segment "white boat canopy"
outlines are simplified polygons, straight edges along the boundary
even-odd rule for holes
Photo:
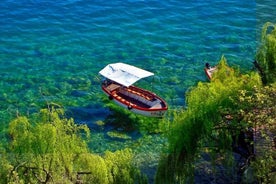
[[[137,67],[133,66],[123,63],[112,63],[114,64],[109,64],[99,72],[101,75],[109,79],[127,87],[128,87],[133,84],[137,81],[143,78],[148,77],[153,75],[155,74]]]

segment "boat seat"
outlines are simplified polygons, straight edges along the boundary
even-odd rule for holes
[[[120,89],[120,85],[112,83],[107,87],[106,87],[109,91],[113,91],[118,89],[119,87]]]

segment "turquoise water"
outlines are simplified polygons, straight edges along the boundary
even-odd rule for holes
[[[161,0],[127,0],[99,1],[70,0],[58,2],[47,0],[18,1],[12,0],[4,0],[0,5],[0,120],[4,123],[18,113],[25,114],[35,112],[49,103],[54,103],[67,108],[67,114],[75,118],[77,122],[88,124],[91,128],[94,138],[91,147],[99,152],[109,149],[116,150],[131,145],[150,152],[141,151],[140,155],[147,154],[149,158],[155,158],[165,141],[157,135],[146,135],[144,139],[139,139],[139,133],[129,135],[136,138],[123,140],[111,139],[105,134],[109,129],[113,130],[115,126],[97,127],[96,122],[105,120],[112,112],[105,105],[97,77],[98,73],[106,64],[120,61],[143,68],[155,73],[152,86],[151,79],[139,82],[140,86],[153,90],[168,102],[170,109],[182,107],[185,105],[185,91],[200,81],[207,81],[202,68],[207,61],[215,65],[223,54],[231,65],[239,66],[243,70],[248,70],[252,68],[252,64],[259,40],[259,33],[262,25],[267,21],[276,22],[276,3],[272,0],[259,1],[245,0],[214,0],[210,1],[202,0],[169,1]],[[121,131],[117,126],[116,130]]]

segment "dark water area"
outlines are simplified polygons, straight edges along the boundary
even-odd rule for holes
[[[108,63],[123,62],[140,67],[155,73],[154,79],[146,79],[137,84],[143,87],[153,90],[167,101],[170,109],[181,108],[185,105],[185,91],[200,81],[207,81],[203,71],[204,63],[216,64],[223,54],[231,66],[237,66],[243,71],[249,70],[253,67],[252,62],[259,44],[261,28],[266,21],[276,22],[276,1],[269,0],[259,1],[246,0],[242,1],[234,0],[221,1],[217,0],[209,1],[198,0],[194,1],[135,0],[91,1],[76,0],[60,1],[39,0],[25,1],[4,0],[0,5],[0,119],[3,124],[7,124],[9,120],[15,116],[17,111],[21,114],[25,114],[35,112],[49,103],[54,103],[64,107],[67,111],[68,116],[74,117],[78,123],[84,123],[91,127],[93,144],[90,145],[97,152],[102,152],[108,149],[115,150],[127,147],[136,148],[140,162],[154,165],[166,140],[157,135],[147,135],[143,136],[134,131],[127,134],[130,138],[119,140],[110,138],[107,134],[110,130],[114,130],[114,126],[105,125],[103,129],[99,128],[98,123],[104,120],[113,113],[104,106],[104,96],[99,86],[98,73]],[[122,131],[116,127],[116,131]]]

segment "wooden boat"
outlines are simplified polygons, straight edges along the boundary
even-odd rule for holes
[[[146,116],[153,117],[162,117],[168,109],[167,103],[163,99],[152,92],[135,86],[133,84],[140,79],[154,75],[154,74],[145,70],[123,63],[115,63],[108,65],[99,72],[105,79],[102,81],[101,87],[104,93],[108,96],[110,100],[114,100],[114,102],[132,112]]]
[[[209,80],[211,80],[213,74],[217,69],[217,67],[216,66],[212,67],[208,64],[210,63],[206,63],[205,66],[204,70],[206,75]]]

